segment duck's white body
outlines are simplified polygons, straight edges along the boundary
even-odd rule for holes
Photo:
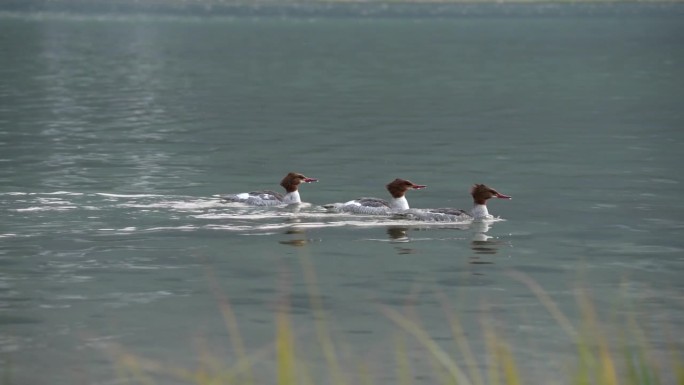
[[[470,212],[458,209],[443,208],[435,209],[413,209],[403,212],[394,214],[396,219],[405,219],[432,222],[468,222],[476,220],[484,220],[494,218],[488,212],[486,205],[475,205]]]
[[[243,203],[252,206],[270,206],[294,204],[301,203],[301,198],[298,191],[291,192],[286,194],[282,194],[267,190],[262,191],[257,191],[246,193],[242,193],[222,196],[222,199],[227,201]]]
[[[285,176],[281,182],[281,186],[287,191],[283,194],[269,190],[255,191],[251,192],[226,195],[220,198],[225,201],[242,203],[253,206],[271,206],[297,204],[302,203],[298,188],[299,184],[306,183],[317,182],[316,178],[308,178],[300,174],[294,173],[290,173]]]
[[[409,181],[401,179],[396,179],[385,186],[392,196],[389,201],[385,199],[364,197],[341,203],[335,203],[323,205],[328,211],[337,212],[343,212],[368,215],[387,215],[410,209],[408,201],[405,196],[406,191],[410,189],[421,189],[427,187],[423,185],[416,185]]]
[[[488,220],[494,218],[489,212],[486,203],[487,200],[494,197],[504,199],[511,199],[511,197],[500,193],[482,184],[476,184],[471,188],[471,192],[474,202],[474,206],[470,211],[448,208],[429,209],[419,210],[414,209],[393,215],[398,219],[404,219],[426,221],[449,222],[464,222]]]
[[[406,197],[394,198],[389,201],[377,198],[364,197],[343,203],[335,203],[322,206],[330,211],[339,212],[344,212],[357,214],[374,215],[387,215],[391,213],[410,209]]]

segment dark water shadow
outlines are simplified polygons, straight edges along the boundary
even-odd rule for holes
[[[407,244],[411,241],[408,235],[409,233],[409,227],[405,226],[388,226],[386,230],[388,237],[390,242],[396,244]],[[416,254],[416,249],[410,247],[400,246],[394,246],[400,256],[401,255]]]
[[[296,247],[301,247],[305,246],[314,241],[314,240],[307,237],[307,233],[305,228],[296,225],[301,222],[300,218],[292,217],[294,218],[288,218],[286,222],[293,225],[287,229],[282,233],[286,235],[291,239],[281,240],[277,242],[284,245]]]
[[[410,242],[408,235],[409,227],[405,226],[388,226],[386,230],[389,240],[394,243]]]

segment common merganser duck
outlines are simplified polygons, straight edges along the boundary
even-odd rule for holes
[[[247,193],[232,194],[221,197],[223,201],[244,203],[255,206],[268,206],[294,204],[301,203],[300,195],[297,187],[302,183],[310,183],[319,181],[315,178],[309,178],[299,173],[289,172],[282,180],[280,184],[286,191],[285,195],[269,190],[255,191]]]
[[[335,203],[323,205],[323,207],[333,212],[348,212],[352,213],[377,215],[382,214],[389,214],[393,212],[397,212],[409,209],[409,205],[405,195],[408,190],[415,189],[422,189],[428,186],[415,184],[407,180],[398,178],[387,184],[386,188],[392,197],[390,201],[378,198],[364,197],[353,200],[343,203]]]
[[[469,212],[460,209],[446,208],[419,210],[411,210],[404,213],[395,214],[397,218],[431,221],[439,221],[460,222],[473,220],[492,219],[493,217],[488,211],[486,204],[487,200],[493,198],[508,199],[512,199],[511,196],[504,195],[489,187],[483,184],[476,184],[471,187],[470,193],[473,198],[474,206]]]

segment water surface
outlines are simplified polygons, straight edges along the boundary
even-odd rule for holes
[[[573,321],[579,317],[575,289],[585,287],[593,302],[610,314],[635,316],[648,329],[649,343],[656,351],[682,350],[683,339],[674,331],[682,324],[684,196],[681,149],[683,144],[681,20],[662,14],[630,12],[630,16],[492,16],[439,18],[184,18],[124,16],[3,15],[0,26],[0,156],[0,348],[4,370],[16,384],[115,384],[122,380],[111,357],[116,347],[170,366],[195,367],[207,351],[229,366],[236,359],[220,309],[224,299],[230,302],[249,353],[270,351],[274,342],[274,321],[279,302],[288,301],[296,338],[315,373],[326,372],[317,344],[310,286],[319,292],[330,335],[341,348],[340,361],[355,369],[360,361],[370,362],[376,383],[393,383],[395,330],[381,309],[415,309],[424,327],[447,351],[456,351],[444,312],[446,302],[461,317],[481,368],[487,367],[479,325],[485,315],[509,338],[526,377],[547,378],[566,368],[576,351],[563,330],[526,286],[508,273],[517,270],[542,285]],[[470,207],[468,188],[474,183],[486,183],[514,199],[491,202],[489,211],[504,220],[487,225],[446,226],[327,214],[317,205],[365,196],[386,196],[383,185],[398,176],[429,187],[408,193],[412,207]],[[275,188],[288,170],[321,179],[300,189],[307,206],[295,209],[254,209],[220,202],[214,195]],[[431,383],[433,368],[424,362],[424,351],[410,343],[417,383]],[[272,381],[274,355],[260,352],[257,373],[262,384]],[[309,266],[316,272],[316,282],[304,273]]]

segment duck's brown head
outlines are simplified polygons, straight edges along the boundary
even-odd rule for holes
[[[318,182],[318,179],[314,178],[309,178],[303,175],[298,173],[290,172],[283,178],[280,184],[288,193],[291,192],[297,191],[299,184],[304,183]]]
[[[424,185],[418,185],[411,182],[403,179],[398,178],[391,182],[386,185],[386,189],[388,190],[392,197],[397,198],[403,197],[408,190],[413,189],[422,189],[428,187]]]
[[[511,197],[500,193],[493,189],[483,184],[476,184],[471,187],[470,192],[475,204],[485,205],[487,200],[495,197],[503,199],[511,199]]]

